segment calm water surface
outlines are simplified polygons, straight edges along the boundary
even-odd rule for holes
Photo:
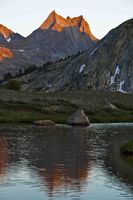
[[[128,163],[120,157],[119,151],[122,144],[133,138],[133,124],[96,124],[91,126],[88,128],[76,128],[61,126],[50,128],[44,128],[27,125],[0,125],[0,200],[89,200],[133,200],[133,166]]]

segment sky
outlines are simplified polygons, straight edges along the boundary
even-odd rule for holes
[[[24,36],[28,35],[40,26],[50,13],[51,11],[56,10],[56,12],[64,17],[70,16],[71,17],[75,17],[81,15],[83,15],[86,20],[89,24],[92,32],[94,36],[100,39],[106,35],[111,29],[116,27],[121,23],[133,17],[133,0],[0,0],[0,24],[2,24],[13,30],[15,32],[19,33]]]

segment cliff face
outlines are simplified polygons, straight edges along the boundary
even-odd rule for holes
[[[132,19],[128,21],[127,21],[111,31],[107,35],[97,46],[89,56],[89,59],[86,65],[86,67],[83,73],[83,77],[86,83],[86,85],[95,89],[106,89],[115,90],[123,92],[126,92],[133,91],[133,59],[132,61],[133,53],[133,19]]]
[[[11,51],[13,55],[10,59],[5,57],[0,60],[0,78],[2,79],[3,75],[8,72],[12,73],[14,76],[21,68],[21,72],[22,71],[32,65],[36,65],[38,67],[49,61],[54,62],[62,58],[65,58],[71,55],[74,55],[80,52],[93,49],[95,45],[98,40],[93,36],[90,30],[88,23],[84,20],[83,16],[73,18],[67,17],[66,19],[59,15],[54,11],[53,11],[39,28],[32,33],[26,38],[24,38],[20,35],[14,32],[2,25],[0,25],[0,46],[7,48]]]
[[[70,90],[79,89],[77,90],[88,89],[98,90],[102,89],[111,90],[111,91],[116,90],[122,92],[133,92],[133,59],[132,61],[133,53],[133,19],[132,19],[125,22],[116,28],[110,31],[102,40],[98,42],[95,48],[91,52],[87,51],[76,58],[70,59],[61,62],[53,66],[50,66],[44,69],[43,68],[37,71],[31,75],[25,76],[20,79],[22,82],[27,79],[27,85],[24,85],[24,88],[31,89],[31,90],[35,89],[47,91]]]

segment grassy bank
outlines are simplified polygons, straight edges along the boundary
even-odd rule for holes
[[[57,123],[65,123],[69,115],[71,114],[79,108],[84,109],[89,118],[91,122],[133,122],[133,94],[124,94],[116,92],[115,93],[103,92],[90,92],[86,91],[82,92],[70,92],[64,93],[66,92],[44,93],[15,91],[11,90],[0,89],[0,123],[17,123],[21,122],[26,123],[31,123],[35,120],[48,119],[53,120]]]

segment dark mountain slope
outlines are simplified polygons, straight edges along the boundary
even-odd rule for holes
[[[21,78],[22,84],[25,80],[24,88],[31,89],[36,89],[48,91],[64,90],[85,89],[90,89],[97,90],[102,89],[115,90],[123,92],[133,92],[133,31],[133,19],[132,19],[125,22],[116,28],[112,30],[100,41],[98,43],[95,48],[91,53],[88,51],[82,54],[78,57],[71,60],[61,62],[53,66],[50,66],[45,69],[43,68],[33,73],[28,75]]]

